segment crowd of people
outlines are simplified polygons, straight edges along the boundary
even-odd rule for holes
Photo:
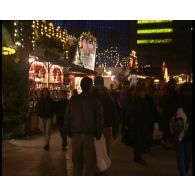
[[[178,168],[180,175],[188,175],[191,155],[191,149],[192,115],[191,111],[192,103],[192,87],[190,83],[184,83],[179,87],[172,78],[167,84],[162,78],[156,87],[152,78],[146,78],[143,82],[139,82],[131,87],[129,81],[126,81],[116,89],[112,83],[109,90],[104,85],[104,80],[101,76],[97,76],[94,81],[88,77],[84,77],[80,83],[82,91],[80,94],[76,93],[68,100],[66,91],[61,91],[59,101],[55,101],[51,98],[49,90],[46,88],[42,89],[40,98],[36,106],[36,113],[41,118],[43,126],[44,144],[44,149],[49,151],[50,141],[50,135],[52,127],[52,118],[55,113],[58,126],[62,139],[62,150],[66,150],[67,142],[67,136],[71,137],[72,142],[73,175],[82,175],[84,170],[86,175],[93,175],[97,174],[96,157],[94,142],[94,138],[99,140],[102,134],[104,134],[108,156],[111,156],[111,147],[112,139],[122,136],[122,142],[134,148],[134,161],[142,165],[147,164],[143,158],[143,153],[150,151],[154,143],[158,141],[165,148],[175,144]],[[179,129],[183,125],[185,130],[176,135],[175,130]],[[158,133],[159,137],[154,135]]]

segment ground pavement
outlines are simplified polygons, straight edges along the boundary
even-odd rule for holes
[[[60,135],[58,131],[54,131],[51,137],[50,150],[48,151],[43,150],[43,137],[40,135],[35,136],[25,140],[11,140],[3,141],[2,160],[3,175],[12,176],[18,175],[25,176],[71,176],[73,166],[71,158],[72,158],[71,139],[68,139],[68,147],[67,151],[61,151],[61,142]],[[112,141],[111,156],[112,164],[107,174],[107,175],[112,176],[165,176],[178,175],[178,174],[174,149],[165,149],[158,145],[154,145],[150,153],[144,154],[144,159],[146,160],[147,164],[143,166],[133,162],[133,149],[127,146],[122,143],[120,138]],[[191,176],[191,169],[190,174]]]

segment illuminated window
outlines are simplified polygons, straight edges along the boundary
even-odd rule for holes
[[[157,44],[164,43],[168,43],[172,42],[172,39],[148,39],[144,40],[137,40],[137,44]]]
[[[162,29],[143,29],[137,30],[137,34],[145,34],[160,33],[172,33],[173,31],[173,29],[171,28],[166,28]]]
[[[172,20],[138,20],[137,23],[140,24],[144,24],[157,23],[169,23],[174,21]]]

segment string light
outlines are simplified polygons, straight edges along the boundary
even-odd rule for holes
[[[16,52],[14,48],[6,47],[2,47],[2,54],[5,55],[11,55],[15,53]]]

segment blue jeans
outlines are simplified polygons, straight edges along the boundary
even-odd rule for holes
[[[43,133],[44,141],[44,146],[49,146],[50,141],[50,137],[52,125],[52,118],[41,118],[42,122]]]
[[[191,143],[187,142],[184,142],[176,141],[176,149],[177,159],[177,163],[180,175],[183,176],[187,176],[188,174],[191,158],[191,153],[192,147]]]

